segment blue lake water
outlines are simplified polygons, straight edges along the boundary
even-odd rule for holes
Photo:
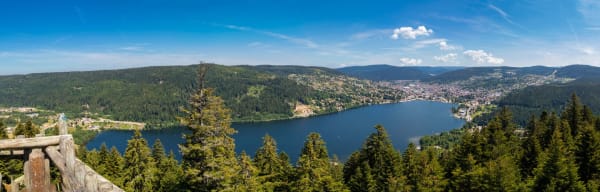
[[[273,137],[277,142],[279,150],[283,150],[289,155],[294,163],[298,157],[306,137],[311,132],[319,132],[326,143],[330,154],[336,154],[342,160],[346,160],[349,155],[360,148],[369,134],[375,131],[374,126],[379,123],[386,128],[395,147],[399,150],[404,150],[410,142],[418,143],[418,137],[425,135],[430,135],[461,127],[464,123],[463,120],[454,118],[451,113],[451,108],[454,104],[426,101],[413,101],[400,103],[367,106],[332,114],[300,119],[286,120],[257,123],[236,123],[231,126],[239,132],[234,135],[237,152],[245,151],[252,156],[262,144],[262,137],[267,133]],[[188,131],[182,127],[157,130],[149,130],[141,132],[151,146],[157,138],[161,140],[167,151],[173,150],[179,160],[180,156],[178,149],[178,144],[183,142],[182,135]],[[87,144],[88,149],[98,148],[104,141],[109,147],[116,146],[123,153],[127,145],[127,141],[133,135],[133,131],[108,130],[101,133]]]

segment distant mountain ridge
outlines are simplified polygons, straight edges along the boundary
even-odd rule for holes
[[[472,77],[481,76],[485,76],[491,73],[499,72],[507,74],[509,73],[516,76],[533,75],[543,75],[545,76],[554,74],[556,77],[580,79],[581,78],[587,78],[600,77],[600,67],[596,67],[587,65],[582,65],[579,64],[575,65],[571,65],[563,67],[550,67],[542,66],[520,67],[476,67],[466,68],[445,73],[422,80],[429,82],[450,82],[466,80]]]
[[[441,67],[419,66],[395,66],[383,64],[379,64],[377,65],[357,66],[345,67],[336,69],[345,74],[356,77],[376,81],[404,80],[419,80],[428,78],[436,75],[455,70],[461,69],[464,67]]]

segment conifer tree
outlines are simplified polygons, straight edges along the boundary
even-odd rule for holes
[[[213,89],[205,88],[203,84],[208,65],[201,65],[198,75],[198,90],[191,96],[188,109],[182,109],[186,116],[179,118],[181,123],[189,129],[191,133],[185,135],[185,143],[180,146],[183,161],[185,186],[187,191],[208,191],[231,190],[235,183],[240,167],[236,159],[234,139],[230,136],[237,132],[230,127],[231,123],[230,110],[226,109],[222,99],[213,95]]]
[[[259,170],[254,166],[252,161],[250,157],[243,151],[240,155],[239,160],[240,169],[239,176],[239,181],[236,182],[236,186],[234,190],[235,191],[242,191],[251,192],[260,191],[262,190],[257,179],[257,177]]]
[[[585,189],[581,181],[579,181],[577,166],[574,158],[571,152],[569,152],[568,148],[565,144],[563,134],[571,134],[569,133],[562,133],[560,129],[554,129],[549,147],[542,158],[538,167],[536,168],[534,182],[532,188],[533,191],[584,191]]]
[[[528,123],[527,127],[528,131],[528,136],[522,144],[521,146],[524,154],[521,157],[520,163],[521,175],[525,178],[533,176],[533,171],[536,167],[538,163],[538,158],[543,151],[541,143],[539,139],[543,139],[543,135],[545,131],[545,126],[541,125],[539,121],[533,116]]]
[[[369,185],[365,183],[359,184],[355,183],[351,183],[351,178],[357,172],[357,168],[365,162],[368,164],[371,170],[371,175],[375,181],[375,191],[386,191],[398,189],[404,186],[404,179],[402,176],[401,160],[400,155],[394,148],[384,127],[380,125],[375,125],[376,132],[370,135],[365,142],[359,152],[354,152],[344,166],[344,180],[348,185],[361,186],[365,186]],[[368,181],[365,179],[354,179],[354,181],[363,182]]]
[[[5,130],[6,127],[3,121],[0,118],[0,139],[4,139],[8,138],[8,136],[6,132],[6,128]]]
[[[575,93],[571,94],[571,99],[567,105],[561,116],[563,119],[567,121],[571,130],[570,134],[573,138],[574,137],[578,134],[579,129],[582,128],[583,124],[584,114],[583,107],[579,99]]]
[[[372,171],[370,167],[366,161],[365,160],[362,164],[355,169],[355,174],[351,175],[349,180],[347,183],[348,188],[352,191],[355,192],[377,192],[376,188],[376,184],[371,173]]]
[[[24,123],[18,123],[15,129],[14,134],[15,136],[19,135],[23,135],[26,137],[35,137],[36,134],[39,134],[39,128],[33,124],[31,120],[29,120]]]
[[[110,154],[106,166],[105,164],[106,171],[106,175],[105,173],[106,178],[110,180],[113,184],[120,186],[122,186],[122,176],[124,160],[120,153],[114,145],[110,150]]]
[[[410,143],[404,153],[402,157],[403,165],[402,169],[406,178],[406,188],[410,191],[418,191],[418,184],[421,179],[420,176],[421,167],[418,166],[418,155],[419,157],[418,151],[413,143]]]
[[[154,159],[152,158],[150,148],[149,148],[146,140],[142,136],[139,130],[136,130],[133,137],[129,140],[124,156],[124,169],[123,180],[126,191],[134,191],[138,192],[147,191],[155,191],[153,184],[153,182],[155,179],[155,173],[156,171]]]
[[[593,179],[600,179],[600,134],[590,125],[586,125],[579,131],[579,135],[577,138],[576,149],[575,153],[576,161],[579,166],[579,175],[582,181],[586,182]]]
[[[152,156],[156,163],[156,167],[158,171],[156,174],[156,180],[154,180],[155,191],[172,191],[176,190],[179,183],[179,176],[183,173],[174,157],[172,150],[169,158],[165,153],[164,147],[159,139],[156,139],[153,145],[152,150]]]
[[[277,151],[277,146],[275,140],[268,134],[263,137],[263,144],[257,151],[253,159],[254,163],[258,169],[258,175],[260,182],[264,185],[267,190],[275,190],[278,186],[283,185],[288,182],[285,176],[285,166],[284,168],[286,162],[282,162]]]
[[[106,145],[106,143],[102,143],[100,147],[100,149],[98,153],[99,157],[99,163],[98,167],[94,168],[95,171],[103,175],[106,175],[106,166],[107,166],[112,163],[110,159],[110,153]]]
[[[306,140],[300,157],[297,164],[297,180],[292,183],[292,191],[306,191],[310,192],[325,191],[345,191],[345,187],[341,182],[334,179],[330,171],[330,161],[325,143],[317,133],[310,133]]]
[[[444,191],[447,181],[444,177],[444,171],[438,160],[437,150],[431,147],[429,147],[420,153],[418,163],[419,163],[421,178],[418,182],[417,189],[420,191],[424,191],[437,192]]]

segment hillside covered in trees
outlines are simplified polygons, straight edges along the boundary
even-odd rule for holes
[[[197,65],[184,66],[151,67],[117,70],[31,74],[27,75],[0,76],[0,106],[28,106],[68,113],[72,117],[83,116],[85,111],[89,115],[107,116],[112,119],[118,120],[146,122],[153,126],[176,123],[175,117],[181,114],[179,107],[186,106],[190,94],[196,87]],[[355,90],[352,92],[342,91],[338,93],[328,90],[313,88],[310,83],[299,82],[287,77],[292,74],[308,79],[315,77],[324,77],[343,81],[348,78],[335,70],[319,67],[283,66],[233,66],[211,65],[206,77],[206,84],[215,88],[215,94],[224,99],[228,108],[232,109],[234,121],[258,121],[289,118],[294,116],[294,107],[298,104],[312,104],[319,107],[314,113],[325,113],[359,105],[363,102],[378,102],[374,100],[354,100],[353,95],[364,97],[384,98],[373,91],[359,91],[366,86],[353,83],[347,83],[348,90]],[[386,97],[394,101],[394,96]],[[327,104],[320,102],[327,100]]]
[[[600,113],[600,78],[590,78],[586,77],[567,83],[558,83],[536,86],[532,86],[517,90],[510,93],[496,102],[498,106],[505,107],[509,107],[515,115],[515,121],[519,124],[524,126],[527,122],[529,117],[528,116],[532,114],[539,115],[544,111],[560,112],[562,110],[567,106],[567,102],[573,93],[579,96],[582,102],[587,106],[586,110],[590,110],[595,113]],[[488,121],[496,113],[488,114],[477,119],[476,122],[480,123]]]
[[[600,116],[596,116],[573,94],[561,114],[544,112],[539,116],[531,116],[526,126],[522,128],[513,122],[513,116],[508,108],[504,108],[483,127],[463,129],[457,143],[447,148],[435,146],[418,147],[412,143],[401,153],[394,148],[383,125],[376,125],[373,133],[367,137],[362,147],[343,162],[329,155],[326,143],[318,133],[311,133],[307,137],[297,162],[292,163],[286,153],[278,150],[276,141],[268,135],[263,136],[263,145],[251,156],[244,152],[236,155],[234,139],[230,136],[237,131],[231,127],[231,112],[226,106],[224,100],[215,95],[215,90],[200,82],[180,117],[181,124],[190,130],[180,147],[183,157],[181,162],[176,162],[172,151],[168,156],[159,140],[151,148],[138,130],[129,141],[125,153],[121,155],[114,147],[110,150],[104,145],[98,150],[88,151],[83,147],[78,150],[78,156],[96,171],[127,191],[430,191],[597,191],[600,187]],[[0,166],[2,172],[18,172],[20,168],[11,166],[15,160],[1,159]]]
[[[275,140],[268,135],[264,136],[264,143],[252,157],[245,153],[235,154],[235,141],[229,136],[236,131],[229,126],[230,118],[222,100],[212,95],[210,88],[196,93],[191,107],[181,121],[193,131],[186,136],[186,142],[180,146],[184,156],[181,164],[165,153],[159,141],[150,149],[138,131],[130,141],[123,158],[115,149],[109,150],[104,146],[98,151],[80,151],[80,157],[117,183],[129,191],[364,191],[595,191],[600,189],[600,116],[594,116],[574,95],[561,115],[545,112],[538,117],[532,116],[524,129],[512,122],[512,113],[506,107],[486,125],[480,129],[468,129],[462,133],[456,145],[447,149],[430,146],[419,148],[411,143],[403,153],[394,149],[384,127],[377,124],[374,132],[366,138],[362,148],[354,153],[344,162],[328,155],[326,144],[317,133],[309,134],[297,163],[291,164],[285,152],[279,151]]]

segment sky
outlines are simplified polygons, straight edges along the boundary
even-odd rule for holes
[[[172,1],[129,1],[125,0],[81,1],[23,1],[0,1],[0,75],[46,72],[115,69],[147,66],[184,65],[207,62],[229,65],[303,65],[335,68],[354,65],[387,64],[402,66],[424,65],[429,66],[564,66],[572,64],[600,65],[600,0],[543,0],[513,1],[505,0],[475,1],[471,0],[367,1],[306,0],[302,1],[275,0],[271,1],[237,0],[201,1],[182,0]]]

